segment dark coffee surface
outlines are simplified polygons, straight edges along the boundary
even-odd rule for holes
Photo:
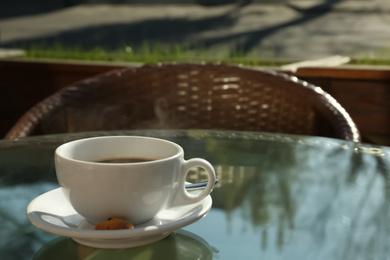
[[[156,159],[141,157],[122,157],[118,158],[108,158],[95,161],[95,162],[100,163],[134,163],[147,162],[156,160]]]

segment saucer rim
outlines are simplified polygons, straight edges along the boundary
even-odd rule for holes
[[[176,219],[164,224],[151,226],[140,227],[132,229],[120,230],[100,230],[80,229],[69,227],[63,227],[47,222],[40,218],[34,209],[34,205],[43,198],[49,197],[51,193],[59,192],[62,195],[61,187],[53,189],[42,194],[33,199],[28,205],[26,211],[27,216],[31,223],[42,230],[55,234],[73,238],[90,239],[101,239],[105,240],[112,239],[128,239],[134,237],[140,236],[144,237],[157,235],[169,232],[167,235],[173,231],[193,223],[204,217],[210,210],[212,206],[212,199],[210,195],[199,202],[192,204],[192,208],[199,206],[201,206],[201,208],[187,216]],[[70,204],[66,205],[74,210],[72,206]],[[161,212],[172,210],[173,209],[166,209]],[[82,218],[77,212],[74,213]]]

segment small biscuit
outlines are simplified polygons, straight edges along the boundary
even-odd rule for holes
[[[95,230],[109,230],[128,229],[134,229],[134,225],[128,221],[122,218],[113,217],[100,223],[95,226]]]

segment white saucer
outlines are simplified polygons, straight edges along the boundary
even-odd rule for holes
[[[212,207],[212,200],[210,195],[200,202],[191,205],[164,210],[160,212],[150,221],[137,226],[133,229],[121,230],[94,230],[94,225],[88,222],[76,212],[64,196],[60,187],[41,195],[31,201],[27,208],[27,216],[32,223],[39,228],[48,232],[64,236],[70,237],[79,243],[87,246],[101,248],[123,248],[140,246],[154,242],[164,238],[169,235],[172,231],[183,227],[193,223],[206,215]]]

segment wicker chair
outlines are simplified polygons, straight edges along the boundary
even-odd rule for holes
[[[281,73],[264,71],[219,64],[159,64],[133,68],[124,68],[90,78],[64,88],[33,107],[15,124],[4,138],[9,139],[42,134],[63,133],[87,131],[138,129],[212,129],[260,131],[332,137],[359,142],[360,134],[353,121],[348,114],[337,101],[318,87]]]

